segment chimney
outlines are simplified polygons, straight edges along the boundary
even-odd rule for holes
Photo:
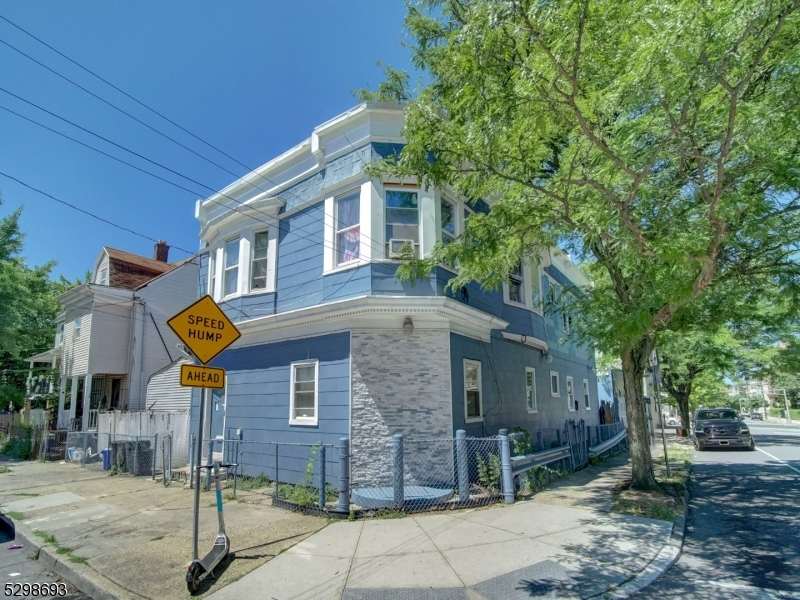
[[[170,248],[164,240],[159,240],[154,247],[154,254],[153,258],[158,261],[166,263],[168,260],[169,247]]]

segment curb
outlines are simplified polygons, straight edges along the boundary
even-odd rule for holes
[[[677,517],[673,525],[669,541],[665,544],[656,556],[641,572],[614,591],[608,591],[597,597],[607,600],[618,600],[625,599],[647,587],[659,578],[677,562],[681,555],[685,538],[686,526],[689,504],[689,492],[687,487],[684,497],[684,513]],[[691,468],[687,477],[690,478]]]
[[[15,539],[24,543],[26,549],[33,549],[38,551],[38,560],[42,562],[49,571],[67,580],[81,591],[95,600],[140,600],[144,597],[130,592],[97,572],[86,565],[62,560],[51,547],[43,545],[30,528],[14,519]]]

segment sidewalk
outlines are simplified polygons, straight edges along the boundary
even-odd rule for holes
[[[559,480],[530,500],[509,506],[497,505],[478,510],[419,515],[399,519],[333,523],[241,579],[209,596],[216,600],[267,597],[277,600],[306,599],[366,600],[371,599],[508,599],[537,597],[588,598],[614,589],[643,571],[670,541],[672,523],[610,513],[612,488],[630,474],[625,455]]]
[[[672,523],[610,513],[613,487],[631,475],[625,454],[558,480],[530,500],[472,510],[422,514],[400,518],[331,523],[268,506],[226,502],[226,524],[232,543],[232,554],[203,585],[201,596],[218,599],[248,598],[365,600],[369,598],[408,599],[509,599],[536,596],[566,598],[591,597],[616,588],[659,563],[655,558],[668,546]],[[14,519],[27,552],[42,547],[40,557],[50,570],[72,581],[96,599],[187,599],[184,572],[190,557],[192,492],[175,484],[168,488],[143,478],[115,477],[69,464],[3,462],[13,472],[0,475],[0,509]],[[216,519],[212,494],[202,493],[200,548],[208,548],[214,538]],[[34,532],[56,537],[47,545]]]

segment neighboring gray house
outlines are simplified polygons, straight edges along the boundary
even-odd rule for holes
[[[196,299],[199,262],[195,257],[176,263],[167,262],[169,247],[162,241],[155,246],[153,259],[106,247],[102,249],[96,261],[91,283],[79,285],[58,297],[64,311],[58,316],[55,346],[51,351],[53,364],[59,364],[61,377],[57,426],[63,428],[70,426],[87,430],[96,428],[98,411],[111,409],[138,410],[146,408],[147,383],[151,375],[181,356],[177,348],[178,339],[166,325],[166,320]]]
[[[499,429],[520,426],[530,430],[562,427],[566,419],[585,419],[590,425],[600,422],[593,350],[562,341],[574,317],[544,312],[544,298],[561,295],[570,287],[591,285],[567,255],[555,249],[524,261],[500,291],[484,292],[474,283],[453,294],[444,290],[454,271],[443,265],[428,279],[412,285],[395,279],[400,247],[411,243],[416,254],[428,257],[435,243],[456,239],[473,213],[492,210],[486,202],[469,203],[447,189],[425,188],[410,180],[373,180],[362,174],[365,164],[402,151],[404,112],[400,105],[366,102],[315,128],[310,138],[209,198],[198,202],[195,213],[201,225],[200,294],[210,294],[236,323],[243,336],[211,363],[227,370],[227,389],[208,394],[205,436],[279,442],[334,443],[343,435],[351,438],[354,479],[370,449],[401,432],[412,438],[452,438],[456,430],[465,429],[469,436],[496,435]],[[195,420],[200,393],[195,390],[193,404]]]

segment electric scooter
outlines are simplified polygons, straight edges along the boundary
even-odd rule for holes
[[[202,465],[197,469],[214,469],[214,477],[219,526],[219,530],[211,549],[207,555],[201,559],[194,559],[187,568],[186,580],[188,591],[193,594],[197,592],[201,583],[206,577],[213,576],[213,569],[228,555],[230,548],[230,540],[226,534],[223,515],[223,508],[219,472],[220,467],[235,468],[237,464],[227,464],[213,463],[213,465]],[[200,485],[199,471],[195,484]]]

